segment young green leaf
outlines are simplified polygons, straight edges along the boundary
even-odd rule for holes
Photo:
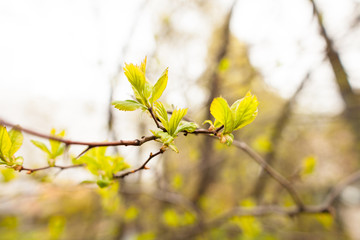
[[[213,99],[211,106],[210,107],[210,111],[214,118],[216,119],[215,123],[216,125],[216,121],[220,122],[224,127],[224,133],[230,133],[233,131],[234,127],[234,121],[232,113],[229,106],[227,102],[224,98],[220,97]]]
[[[21,132],[17,130],[13,129],[12,129],[8,132],[11,142],[11,146],[10,150],[9,155],[12,156],[18,151],[21,146],[23,142],[23,136]]]
[[[140,66],[140,70],[144,73],[145,76],[146,70],[147,58],[146,55],[143,61]]]
[[[185,131],[190,133],[194,131],[198,128],[197,124],[192,122],[187,122],[181,121],[176,130],[174,134],[175,135],[179,133],[180,132]]]
[[[112,105],[114,105],[114,107],[122,111],[133,111],[141,108],[142,110],[146,109],[146,106],[136,101],[132,100],[127,100],[123,101],[116,101],[112,102]]]
[[[165,108],[161,102],[156,102],[155,105],[155,113],[158,118],[159,118],[165,129],[169,130],[169,123],[168,116],[167,112]]]
[[[151,130],[151,131],[154,135],[155,136],[159,138],[160,138],[160,142],[161,142],[165,145],[167,146],[174,141],[174,137],[170,135],[169,134],[169,133],[161,131],[163,130],[153,131]]]
[[[58,141],[50,139],[49,142],[50,142],[51,152],[51,158],[55,159],[57,156],[61,155],[64,149],[64,148],[60,146],[63,146],[64,144]],[[53,128],[50,133],[53,136],[59,137],[63,137],[65,136],[65,132],[64,130],[62,131],[58,134],[56,134],[56,130]],[[62,152],[61,150],[62,148]]]
[[[135,95],[135,98],[141,103],[146,106],[148,105],[148,101],[146,96],[144,95],[150,95],[151,89],[150,91],[151,85],[150,87],[149,82],[146,86],[147,80],[146,82],[145,74],[142,70],[142,68],[133,64],[125,64],[124,71],[124,73],[131,84]]]
[[[241,128],[247,125],[252,122],[256,118],[258,111],[257,106],[258,108],[258,102],[256,96],[251,94],[249,91],[244,98],[236,101],[231,107],[231,110],[234,117],[234,130],[240,129]]]
[[[5,127],[0,125],[0,159],[5,162],[9,162],[11,157],[9,153],[10,153],[11,145],[12,145],[11,140],[7,131]]]
[[[150,99],[150,103],[153,103],[160,98],[167,85],[168,79],[168,69],[166,69],[163,73],[161,77],[158,80],[154,86],[152,90],[152,94]]]
[[[174,136],[179,124],[182,119],[186,114],[187,113],[187,109],[175,109],[172,114],[169,123],[169,128],[167,129],[169,134],[173,136]]]
[[[106,147],[96,147],[86,152],[84,155],[77,159],[73,159],[73,164],[85,164],[87,169],[94,175],[96,176],[97,180],[97,184],[102,188],[107,186],[110,184],[114,174],[125,169],[130,166],[126,163],[125,163],[123,158],[119,156],[110,156],[106,155]]]
[[[51,152],[50,151],[44,143],[38,141],[32,140],[30,141],[37,147],[49,155],[51,155]]]
[[[142,93],[144,88],[145,82],[145,75],[143,71],[137,66],[133,64],[126,64],[125,62],[124,73],[128,80],[135,89],[140,93]]]

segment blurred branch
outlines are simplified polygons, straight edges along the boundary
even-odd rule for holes
[[[123,178],[129,175],[137,172],[141,170],[145,170],[149,169],[146,165],[148,164],[150,160],[160,154],[164,153],[164,150],[161,148],[158,152],[154,154],[152,153],[151,152],[148,158],[141,166],[136,169],[129,171],[126,172],[119,175],[114,175],[113,178]]]
[[[209,229],[218,228],[234,217],[243,217],[245,216],[262,217],[275,214],[279,215],[290,216],[290,217],[301,214],[311,214],[328,213],[334,215],[335,210],[333,207],[334,202],[338,197],[343,190],[349,185],[355,182],[360,180],[360,170],[355,172],[351,175],[346,177],[342,180],[336,185],[330,189],[329,193],[323,202],[317,205],[304,205],[303,208],[293,207],[284,207],[273,205],[268,206],[246,207],[237,207],[233,208],[225,213],[208,222],[203,224],[201,229],[197,226],[184,229],[174,236],[180,236],[179,239],[184,238],[182,239],[193,237]]]
[[[298,194],[294,188],[293,187],[290,181],[289,181],[283,176],[273,168],[256,152],[245,143],[245,142],[234,140],[233,145],[242,150],[247,154],[261,166],[264,170],[267,173],[283,187],[286,189],[294,201],[298,208],[300,210],[304,208],[304,205]]]
[[[291,207],[269,206],[261,206],[249,208],[243,207],[236,207],[232,209],[218,217],[203,224],[200,229],[198,226],[184,228],[175,234],[173,232],[171,237],[165,239],[174,239],[174,235],[176,239],[189,239],[210,229],[218,228],[222,225],[229,221],[232,217],[246,217],[244,216],[262,217],[272,215],[274,214],[288,216],[293,216],[301,214],[310,214],[327,213],[331,213],[331,209],[320,206],[314,205],[316,206],[307,206],[302,209]]]
[[[355,145],[359,154],[360,152],[360,95],[355,93],[350,83],[346,70],[341,61],[340,56],[333,43],[333,41],[326,31],[321,13],[320,13],[314,0],[309,0],[312,6],[314,16],[316,19],[320,29],[320,34],[324,40],[326,45],[326,55],[330,63],[335,76],[335,80],[338,86],[339,91],[342,98],[346,106],[345,111],[345,115],[346,119],[350,124],[353,129],[353,133],[357,140]]]
[[[220,38],[219,49],[215,53],[215,58],[213,63],[209,65],[208,70],[206,71],[209,75],[209,86],[210,90],[206,105],[208,107],[210,106],[212,101],[216,97],[220,94],[221,83],[219,74],[218,67],[223,58],[226,56],[230,39],[231,32],[230,31],[230,24],[236,2],[235,0],[232,5],[228,13],[225,18],[223,25],[219,34]],[[216,165],[216,167],[208,167],[207,171],[203,171],[199,170],[199,178],[197,186],[195,188],[193,199],[194,202],[198,202],[201,196],[206,192],[208,188],[215,179],[217,174],[221,169],[220,165]],[[201,158],[200,163],[202,169],[204,165],[205,166],[212,166],[215,157],[213,144],[211,140],[205,139],[201,147]],[[205,119],[211,119],[212,117],[209,111]]]
[[[319,11],[315,2],[315,0],[309,0],[312,6],[314,16],[316,19],[320,29],[320,33],[324,40],[326,44],[326,55],[329,60],[335,75],[336,81],[343,99],[348,105],[354,95],[352,88],[349,81],[348,76],[344,67],[342,64],[339,54],[335,49],[332,39],[329,36],[324,25],[323,21],[322,16]]]
[[[78,165],[61,166],[56,165],[52,166],[48,166],[39,168],[26,168],[20,165],[18,169],[15,169],[19,171],[19,172],[23,171],[27,171],[28,174],[30,174],[34,172],[48,169],[53,168],[59,168],[61,170],[73,168],[82,167],[86,165],[84,164],[76,164]]]
[[[46,139],[58,141],[66,144],[67,145],[86,145],[89,147],[83,151],[82,154],[89,149],[94,147],[113,146],[118,146],[122,145],[127,146],[139,146],[147,142],[155,140],[158,137],[152,136],[143,136],[142,138],[133,140],[121,140],[109,142],[93,142],[75,141],[67,139],[61,138],[51,135],[44,134],[27,128],[21,127],[18,125],[16,125],[0,119],[0,125],[3,125],[8,126],[31,135]]]
[[[348,176],[342,180],[336,185],[332,188],[323,204],[326,206],[328,206],[332,205],[337,198],[345,188],[355,182],[360,180],[360,170],[359,170]]]
[[[271,145],[271,149],[269,150],[264,158],[268,164],[274,164],[278,148],[279,143],[281,139],[281,136],[285,129],[291,117],[294,104],[299,94],[302,90],[309,79],[310,73],[307,73],[305,77],[295,92],[292,96],[286,103],[282,109],[276,122],[270,138]],[[261,169],[258,177],[254,185],[252,195],[259,203],[261,200],[261,196],[266,186],[267,182],[267,177],[264,173],[264,169]]]

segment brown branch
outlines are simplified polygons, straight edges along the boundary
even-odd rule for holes
[[[348,176],[342,180],[336,185],[335,185],[329,193],[324,202],[324,206],[329,206],[333,204],[333,203],[345,188],[349,185],[355,182],[360,180],[360,170],[359,170]]]
[[[52,140],[58,141],[66,144],[67,145],[86,145],[91,148],[95,147],[110,146],[118,146],[122,145],[127,146],[139,146],[149,141],[151,141],[157,139],[157,137],[153,136],[142,137],[141,139],[129,140],[121,140],[109,142],[94,142],[74,141],[58,137],[51,135],[43,134],[27,128],[21,127],[18,125],[13,124],[1,119],[0,120],[0,125],[5,125],[34,136],[47,139]]]
[[[151,108],[148,108],[148,110],[151,115],[151,116],[155,123],[157,127],[158,128],[164,131],[166,131],[166,129],[162,126],[161,126],[159,121],[156,117],[153,111],[153,108],[149,107]]]
[[[151,152],[147,160],[139,167],[133,170],[129,171],[126,172],[119,175],[114,175],[113,178],[116,179],[121,179],[129,175],[137,172],[141,170],[145,170],[149,169],[146,165],[148,164],[150,160],[160,154],[164,153],[164,151],[165,150],[161,149],[156,153],[154,154],[152,153]]]
[[[218,217],[203,224],[201,228],[197,226],[183,229],[178,233],[172,235],[178,237],[178,239],[187,239],[191,237],[195,236],[207,230],[215,227],[217,228],[226,222],[233,217],[251,216],[258,217],[266,216],[274,214],[281,215],[289,216],[293,216],[301,214],[309,214],[328,213],[333,214],[334,210],[332,206],[342,191],[349,185],[355,182],[360,180],[360,170],[359,170],[348,176],[342,180],[336,185],[330,189],[329,193],[323,202],[317,205],[304,205],[303,208],[293,207],[283,207],[274,205],[266,206],[259,206],[251,208],[240,207],[236,207],[230,210]]]
[[[294,104],[299,94],[302,90],[307,82],[309,81],[310,73],[307,73],[293,95],[285,104],[280,112],[273,129],[273,131],[270,137],[270,141],[273,147],[267,153],[264,158],[267,163],[273,165],[275,161],[277,153],[279,143],[281,139],[281,136],[285,129],[291,117]],[[262,194],[266,186],[267,182],[267,176],[262,168],[252,190],[252,196],[257,199],[258,202],[262,202],[261,201]]]
[[[297,206],[300,210],[304,208],[304,205],[298,194],[294,188],[293,188],[291,183],[283,176],[268,164],[266,162],[262,157],[244,142],[240,141],[234,140],[233,145],[242,150],[247,154],[261,166],[267,173],[283,187],[286,189],[294,201]]]
[[[193,237],[210,229],[218,228],[225,223],[230,219],[234,217],[242,217],[249,216],[260,217],[275,214],[287,216],[292,216],[302,214],[331,213],[331,209],[318,205],[312,206],[307,206],[301,209],[294,207],[267,206],[261,206],[249,208],[243,207],[236,207],[232,209],[218,217],[205,223],[200,227],[198,226],[186,227],[176,233],[172,232],[170,236],[164,238],[166,239],[189,239]]]
[[[21,166],[19,168],[15,169],[20,172],[23,171],[27,171],[28,174],[30,174],[34,172],[48,169],[53,168],[59,168],[61,170],[72,168],[82,167],[86,165],[84,164],[76,164],[78,165],[61,166],[57,165],[51,166],[42,167],[38,168],[28,168]]]

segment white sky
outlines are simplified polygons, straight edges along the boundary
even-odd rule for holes
[[[29,115],[25,110],[31,108],[31,113],[36,114],[47,110],[48,119],[55,121],[62,116],[68,119],[68,111],[80,114],[84,109],[78,111],[75,102],[86,103],[90,112],[104,114],[108,103],[109,81],[117,70],[117,66],[124,60],[128,62],[139,61],[152,50],[155,44],[153,33],[154,25],[153,6],[139,15],[139,10],[146,1],[86,0],[67,1],[59,0],[0,0],[0,82],[1,86],[0,103],[0,116],[20,123],[24,122],[24,114]],[[312,111],[335,112],[341,110],[341,105],[334,86],[331,70],[327,64],[322,64],[322,41],[318,35],[317,27],[313,24],[311,9],[306,0],[276,0],[272,1],[262,0],[239,0],[232,22],[232,31],[243,41],[249,44],[251,60],[263,75],[269,86],[284,96],[290,96],[309,69],[315,69],[313,80],[301,102],[305,105],[309,105]],[[318,0],[319,5],[324,12],[324,18],[330,34],[338,39],[337,43],[354,85],[360,86],[359,80],[360,72],[358,67],[360,47],[358,43],[359,31],[348,31],[356,1],[348,0]],[[184,29],[188,27],[189,31],[198,31],[196,12],[189,12],[185,20],[180,22],[177,29]],[[206,53],[199,46],[198,54],[182,61],[195,61],[187,74],[194,79],[199,72],[197,66],[204,66],[199,60],[206,56],[194,58]],[[121,54],[136,17],[139,23],[131,42],[130,54],[124,58]],[[178,75],[175,58],[171,61],[159,64],[170,67],[170,74]],[[127,85],[119,87],[117,94],[126,97],[131,94]],[[182,104],[183,98],[175,94],[169,94],[169,100],[176,104]],[[169,83],[175,89],[180,89],[177,83]],[[178,55],[183,58],[190,55]],[[349,32],[351,36],[343,36]],[[18,113],[22,109],[26,113]],[[65,120],[61,124],[67,126]],[[51,109],[55,104],[57,109]]]

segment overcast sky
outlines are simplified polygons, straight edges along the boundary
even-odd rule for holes
[[[109,82],[124,59],[120,59],[122,51],[129,36],[136,18],[140,19],[131,42],[131,50],[125,61],[140,61],[155,45],[152,6],[139,13],[145,1],[87,0],[65,1],[61,0],[16,0],[10,1],[0,0],[0,81],[1,85],[0,104],[0,116],[11,118],[16,108],[37,99],[52,101],[59,103],[79,101],[101,106],[108,104]],[[285,97],[290,96],[308,71],[312,70],[314,75],[311,83],[302,99],[302,103],[311,105],[314,111],[337,112],[341,110],[341,103],[337,96],[331,71],[327,63],[323,63],[322,51],[324,46],[312,17],[311,7],[306,0],[276,0],[272,1],[262,0],[243,0],[238,2],[231,24],[233,33],[249,45],[251,62],[260,70],[270,88]],[[358,67],[360,47],[358,43],[359,31],[349,30],[358,2],[353,0],[318,0],[320,8],[324,13],[324,21],[339,48],[353,84],[359,86],[360,71]],[[196,19],[189,14],[184,22],[179,22],[179,26],[191,28],[192,23],[196,23]],[[175,63],[163,63],[171,69],[176,69]],[[129,88],[120,88],[120,94],[128,94]],[[172,97],[174,102],[182,105],[180,97]],[[36,108],[42,107],[35,104]]]

